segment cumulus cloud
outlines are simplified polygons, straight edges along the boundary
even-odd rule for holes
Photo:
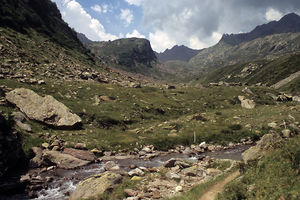
[[[132,5],[139,6],[141,5],[143,0],[125,0],[128,4]]]
[[[168,33],[160,31],[157,31],[153,33],[150,32],[149,37],[153,50],[158,51],[156,52],[161,52],[168,48],[170,48],[177,44],[175,39],[172,39]]]
[[[268,21],[280,18],[281,16],[290,12],[299,12],[300,8],[300,0],[250,0],[228,0],[224,1],[216,0],[191,0],[187,1],[177,0],[168,1],[154,0],[144,0],[140,3],[143,9],[143,24],[145,29],[150,28],[153,30],[149,37],[152,44],[166,39],[167,43],[163,44],[164,47],[170,45],[174,42],[177,44],[183,44],[195,48],[201,48],[210,46],[217,43],[223,33],[232,33],[247,32],[253,29],[260,24],[267,23]],[[158,49],[163,49],[159,47]]]
[[[134,17],[131,10],[127,9],[121,9],[120,19],[124,21],[126,26],[130,25],[134,18]]]
[[[93,6],[90,8],[96,12],[101,13],[102,13],[102,9],[100,5],[97,4]]]
[[[107,4],[103,4],[101,7],[99,4],[95,4],[94,6],[90,6],[92,7],[90,8],[96,12],[101,13],[99,14],[104,13],[104,14],[107,13],[109,10],[110,12],[109,7]]]
[[[266,15],[266,19],[269,21],[280,20],[278,19],[282,18],[283,14],[277,10],[276,10],[272,8],[271,8],[267,10]]]
[[[134,38],[132,37],[139,38],[147,38],[145,36],[140,33],[135,29],[135,31],[134,29],[132,33],[128,33],[126,34],[126,38]]]
[[[51,0],[55,2],[57,2],[56,3],[60,10],[62,14],[63,19],[73,28],[78,32],[83,33],[89,38],[96,41],[101,40],[114,40],[118,38],[118,37],[112,34],[106,33],[104,26],[100,23],[100,21],[96,19],[91,17],[91,15],[87,13],[81,5],[75,0]]]

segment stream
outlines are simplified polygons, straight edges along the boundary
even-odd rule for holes
[[[57,168],[43,173],[41,176],[46,177],[51,177],[54,179],[49,184],[47,189],[42,189],[37,193],[39,197],[34,200],[64,200],[68,199],[69,195],[75,190],[76,186],[79,182],[92,175],[93,175],[105,172],[104,165],[106,161],[102,161],[104,162],[91,164],[75,170],[66,170]],[[148,160],[138,159],[139,158],[131,159],[110,159],[120,166],[120,168],[126,171],[130,171],[130,165],[135,165],[138,167],[147,167],[145,168],[159,167],[163,165],[163,163],[172,158],[178,158],[192,162],[197,162],[199,158],[206,156],[217,159],[222,159],[241,160],[241,154],[251,146],[249,145],[243,145],[245,146],[240,146],[230,149],[212,152],[207,152],[203,153],[190,157],[188,155],[177,153],[168,153],[160,155],[152,159]],[[19,195],[5,196],[0,194],[0,200],[24,200],[31,199],[23,195]]]

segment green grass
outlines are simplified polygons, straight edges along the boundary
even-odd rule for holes
[[[227,144],[231,142],[238,142],[244,138],[257,139],[270,130],[265,126],[274,120],[280,123],[284,120],[288,122],[288,114],[293,115],[296,119],[300,119],[300,115],[297,111],[299,105],[292,103],[276,103],[265,95],[266,92],[277,92],[266,88],[250,88],[255,94],[247,98],[253,98],[258,106],[252,110],[243,109],[235,98],[242,93],[242,87],[235,87],[205,88],[201,89],[193,88],[179,88],[175,90],[162,90],[158,88],[146,87],[140,88],[126,88],[113,85],[90,82],[64,82],[45,79],[47,84],[43,86],[20,83],[15,80],[1,79],[0,85],[5,85],[11,88],[23,87],[31,89],[41,95],[48,94],[63,103],[82,118],[83,122],[82,130],[55,130],[34,121],[29,122],[34,132],[29,136],[34,138],[32,145],[36,145],[40,142],[39,135],[49,133],[69,142],[85,142],[89,149],[95,148],[109,150],[131,149],[147,144],[153,144],[157,149],[166,150],[179,144],[184,145],[194,144],[194,132],[196,136],[196,145],[204,141],[217,144]],[[101,101],[98,105],[94,105],[94,95],[115,97],[117,101]],[[12,113],[15,108],[2,106],[1,109],[8,113]],[[204,120],[193,119],[194,114],[202,116]],[[245,128],[251,125],[251,129]],[[171,131],[176,134],[170,135]]]
[[[209,164],[208,168],[213,168],[218,169],[222,171],[226,170],[227,169],[231,166],[231,162],[229,161],[227,161],[217,160]]]
[[[187,191],[182,194],[181,195],[166,199],[164,200],[193,200],[198,199],[211,187],[218,182],[223,180],[229,175],[236,170],[237,170],[236,168],[232,168],[232,169],[224,174],[220,175],[213,179],[204,183],[197,185],[193,187],[188,191]]]
[[[230,199],[230,200],[247,199],[268,199],[272,200],[283,199],[288,199],[295,200],[300,198],[300,145],[300,136],[297,136],[290,140],[283,146],[277,147],[279,148],[262,159],[247,166],[241,179],[236,180],[227,186],[224,193],[218,197],[219,200]],[[248,190],[250,185],[253,190]]]

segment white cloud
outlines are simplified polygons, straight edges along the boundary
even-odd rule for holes
[[[258,25],[266,23],[269,20],[279,19],[283,15],[292,12],[296,12],[300,10],[300,0],[251,0],[247,1],[239,0],[190,0],[186,1],[180,0],[171,0],[167,1],[159,0],[143,0],[141,4],[143,11],[143,28],[152,30],[152,37],[157,32],[162,32],[168,35],[168,39],[172,38],[171,40],[176,42],[179,45],[185,45],[194,48],[199,48],[208,47],[218,42],[222,33],[231,33],[248,32],[252,30]],[[268,11],[267,14],[263,11]],[[273,8],[273,10],[269,9],[267,8]]]
[[[265,14],[266,20],[271,21],[278,20],[282,18],[283,16],[283,14],[279,11],[272,8],[268,8],[270,9],[267,9],[266,16]]]
[[[155,31],[155,33],[149,33],[149,37],[151,44],[152,48],[157,52],[161,52],[168,48],[172,48],[175,44],[176,46],[176,40],[172,39],[168,34],[168,33],[160,31]]]
[[[134,17],[131,10],[127,9],[121,9],[120,19],[123,20],[124,20],[126,26],[128,26],[133,21]]]
[[[200,40],[196,35],[194,35],[189,38],[189,42],[188,46],[193,49],[202,49],[215,44],[222,38],[222,34],[221,34],[217,32],[213,32],[213,34],[209,37],[204,40]]]
[[[108,5],[106,4],[104,4],[101,6],[97,4],[96,4],[90,8],[96,12],[101,13],[99,14],[103,13],[106,14],[104,13],[111,12],[111,10],[110,10]]]
[[[90,8],[96,12],[101,13],[102,13],[102,9],[100,5],[97,4],[93,6]]]
[[[68,23],[70,27],[74,28],[77,32],[83,33],[89,38],[92,40],[98,41],[98,40],[102,41],[113,40],[117,39],[118,37],[112,34],[106,33],[104,26],[100,23],[100,21],[96,19],[91,17],[91,15],[87,13],[81,5],[75,0],[51,0],[55,2],[57,2],[56,3],[60,10],[62,14],[63,19]]]
[[[143,0],[125,0],[128,4],[138,6],[140,6]]]
[[[106,4],[103,4],[102,7],[103,13],[107,13],[109,10],[110,12],[109,8],[110,7]]]
[[[135,29],[135,31],[134,29],[132,33],[128,33],[126,34],[126,38],[134,38],[132,37],[141,38],[147,38],[145,36],[140,33]]]

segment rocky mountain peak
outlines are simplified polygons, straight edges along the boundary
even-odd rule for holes
[[[270,35],[284,33],[293,33],[300,32],[300,16],[294,13],[290,13],[281,18],[279,21],[274,21],[258,26],[250,32],[249,33],[235,34],[224,34],[220,40],[221,44],[223,42],[230,45],[237,45],[241,43],[250,41],[255,39],[264,37]]]

